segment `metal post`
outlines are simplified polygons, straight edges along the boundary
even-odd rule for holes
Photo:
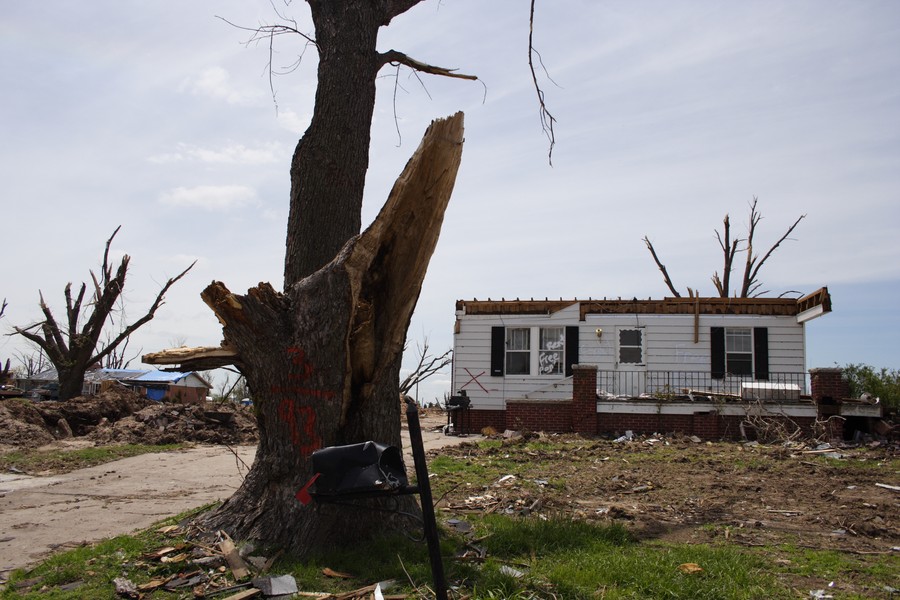
[[[407,406],[406,413],[409,428],[410,440],[423,516],[424,532],[428,547],[435,591],[436,600],[448,600],[448,590],[442,563],[440,545],[428,473],[417,405],[413,399],[407,396],[405,400]]]

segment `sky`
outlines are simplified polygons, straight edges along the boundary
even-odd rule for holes
[[[750,203],[758,197],[757,246],[767,248],[801,215],[807,216],[760,272],[764,291],[808,293],[828,285],[835,311],[807,324],[808,368],[858,363],[900,369],[900,79],[900,4],[891,0],[756,2],[537,0],[534,31],[539,82],[556,125],[551,165],[528,63],[528,2],[426,0],[381,30],[379,50],[397,49],[421,61],[479,76],[477,82],[414,74],[407,69],[384,68],[379,82],[363,216],[364,225],[373,219],[431,119],[465,111],[466,139],[457,183],[409,331],[407,369],[426,340],[432,354],[451,348],[455,300],[479,298],[662,298],[670,294],[641,238],[649,236],[678,289],[715,295],[710,276],[722,266],[716,233],[729,213],[734,235],[745,235]],[[4,335],[39,319],[38,290],[60,317],[65,283],[80,284],[99,268],[105,241],[119,224],[111,255],[132,257],[126,293],[126,317],[141,317],[164,282],[196,259],[198,265],[166,295],[166,303],[129,344],[129,355],[181,345],[219,345],[222,329],[198,295],[214,279],[240,294],[263,280],[281,288],[291,155],[310,118],[315,87],[316,52],[297,35],[276,40],[270,82],[268,44],[249,44],[246,28],[275,21],[275,6],[312,34],[307,5],[299,0],[208,0],[143,2],[46,0],[0,4],[0,192],[3,228],[1,297],[9,303],[0,325],[0,359],[32,352],[20,337]],[[449,368],[421,385],[418,399],[428,403],[451,391]]]

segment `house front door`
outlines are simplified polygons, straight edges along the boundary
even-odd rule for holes
[[[646,392],[646,340],[644,327],[637,327],[617,326],[616,331],[616,389],[615,394],[636,397]]]

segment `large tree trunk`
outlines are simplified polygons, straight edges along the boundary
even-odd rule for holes
[[[206,520],[209,528],[224,529],[237,539],[252,539],[287,548],[302,556],[309,550],[346,545],[394,526],[387,519],[366,514],[360,519],[345,506],[300,504],[293,496],[312,475],[309,455],[318,448],[372,440],[400,446],[399,367],[407,328],[436,242],[460,161],[463,137],[462,113],[433,123],[400,177],[379,216],[365,232],[351,239],[329,264],[279,294],[269,284],[260,284],[243,296],[233,295],[222,283],[214,282],[202,294],[222,322],[226,345],[235,352],[236,362],[251,388],[258,417],[261,439],[253,466],[240,489]],[[416,506],[409,495],[400,504],[407,512]]]
[[[337,2],[314,0],[309,2],[315,27],[319,61],[314,113],[309,127],[295,149],[290,171],[291,191],[285,262],[285,289],[330,262],[346,242],[360,231],[362,199],[367,169],[372,116],[374,111],[377,73],[381,66],[376,49],[377,33],[385,14],[380,2]]]
[[[77,368],[73,369],[57,369],[59,387],[58,392],[58,398],[61,400],[68,400],[82,395],[86,370],[83,368]]]

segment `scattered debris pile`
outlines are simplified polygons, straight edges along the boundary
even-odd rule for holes
[[[186,542],[191,526],[169,525],[156,530],[172,542],[132,559],[126,559],[124,551],[120,549],[122,574],[111,582],[117,596],[121,598],[138,599],[155,596],[153,592],[160,591],[201,599],[214,598],[221,600],[245,600],[251,598],[289,598],[302,597],[320,600],[368,600],[373,597],[395,600],[414,598],[406,594],[384,595],[383,593],[396,586],[396,580],[386,580],[345,592],[333,593],[301,592],[295,579],[291,574],[275,575],[269,573],[281,552],[266,557],[251,544],[241,544],[239,548],[225,532],[219,531],[209,543]],[[83,581],[70,582],[60,586],[51,586],[41,577],[11,583],[15,591],[47,593],[54,591],[73,592],[84,585]],[[352,575],[325,568],[321,572],[326,578],[351,579]]]
[[[4,444],[22,448],[34,448],[65,439],[78,438],[90,441],[97,445],[129,443],[155,445],[188,442],[219,444],[243,444],[257,442],[258,434],[255,418],[250,409],[227,404],[201,405],[166,403],[149,400],[130,390],[112,388],[95,396],[75,398],[67,401],[51,401],[35,402],[25,399],[7,399],[0,401],[0,437]]]
[[[821,443],[813,440],[766,444],[756,441],[740,443],[707,442],[690,435],[624,435],[613,440],[587,439],[565,434],[518,435],[508,431],[488,445],[465,444],[441,449],[442,458],[460,465],[457,472],[438,473],[433,481],[440,511],[450,517],[449,526],[471,514],[497,514],[544,519],[556,516],[625,524],[634,536],[694,543],[715,535],[747,545],[777,544],[786,539],[801,540],[805,547],[835,549],[866,553],[894,553],[900,546],[900,520],[896,519],[900,490],[895,473],[900,443],[890,440]]]

